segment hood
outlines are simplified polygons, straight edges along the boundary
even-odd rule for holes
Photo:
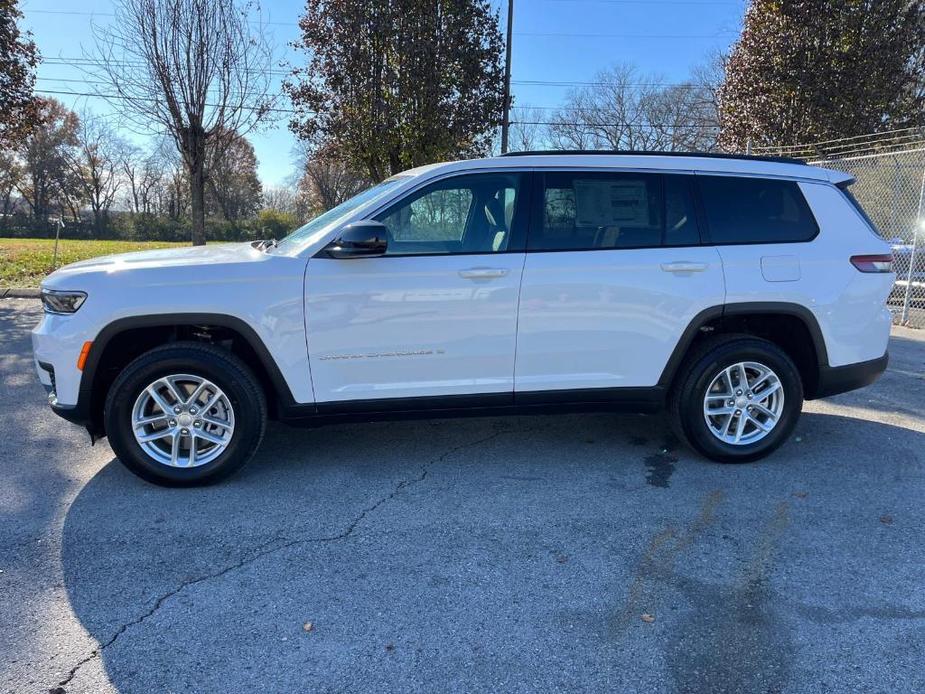
[[[69,288],[75,281],[92,275],[117,274],[139,270],[162,270],[190,268],[199,266],[232,265],[243,263],[250,263],[266,257],[263,253],[257,250],[249,243],[235,243],[218,245],[183,247],[133,252],[99,257],[66,265],[47,276],[41,285],[50,288]]]

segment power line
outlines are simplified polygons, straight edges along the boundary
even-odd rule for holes
[[[600,107],[577,107],[564,104],[560,105],[522,105],[514,107],[513,111],[521,111],[525,110],[545,112],[546,111],[589,112],[587,113],[611,112],[612,109]],[[109,86],[111,82],[100,80],[49,77],[40,75],[36,77],[37,81],[77,84]],[[99,98],[125,98],[118,95],[107,95],[99,94]],[[276,98],[281,98],[285,95],[279,94]],[[81,91],[80,95],[85,95]]]
[[[630,122],[598,123],[591,124],[579,122],[559,121],[524,121],[511,121],[511,125],[543,125],[547,126],[556,125],[583,127],[587,130],[604,127],[639,127],[651,129],[667,129],[672,130],[685,129],[689,130],[694,129],[702,129],[707,130],[718,129],[718,125],[704,122],[700,123],[682,124],[665,124]]]
[[[117,94],[104,94],[93,92],[83,92],[59,90],[54,90],[36,89],[35,91],[42,94],[51,95],[59,95],[100,98],[107,100],[140,101],[151,103],[156,103],[161,100],[155,98],[141,97],[129,97]],[[240,106],[243,110],[258,111],[264,110],[270,112],[294,114],[298,112],[294,109],[271,107],[265,108],[253,106]],[[204,105],[211,108],[221,108],[221,104],[207,103]],[[315,113],[310,111],[297,111],[300,113]],[[281,95],[276,95],[269,98],[277,98]]]
[[[117,13],[107,12],[83,11],[71,10],[45,9],[36,9],[24,8],[23,15],[27,17],[31,14],[60,15],[73,16],[102,17],[115,18]],[[268,25],[294,27],[298,25],[298,21],[288,22],[260,21],[252,21],[251,24],[257,26]]]
[[[725,32],[714,34],[634,34],[612,33],[581,33],[559,32],[514,32],[514,35],[553,38],[604,38],[661,40],[659,39],[682,40],[689,39],[694,40],[722,38],[736,35],[735,33]],[[70,10],[44,9],[32,10],[26,8],[23,15],[34,14],[97,17],[115,18],[116,13]],[[294,27],[298,26],[298,20],[291,22],[255,21],[251,24],[258,26],[265,25]],[[688,4],[677,1],[670,4]]]
[[[716,129],[716,125],[705,121],[686,124],[660,124],[632,122],[597,123],[590,125],[585,123],[565,121],[512,121],[511,124],[532,125],[558,125],[581,126],[588,128],[597,127],[636,127],[670,129]],[[109,94],[94,92],[85,92],[62,90],[53,90],[37,89],[36,92],[49,95],[58,95],[99,98],[110,100],[133,100],[149,102],[156,102],[158,99],[144,97],[136,99],[117,94]],[[293,114],[300,113],[315,113],[310,111],[299,111],[295,109],[278,107],[271,107],[265,110],[277,113]],[[262,110],[258,107],[242,107],[248,110]],[[218,107],[218,104],[205,104],[210,107]]]
[[[41,64],[61,66],[68,66],[80,69],[85,66],[96,67],[102,67],[108,65],[117,65],[121,67],[138,68],[143,68],[147,66],[143,63],[139,62],[119,61],[106,61],[82,57],[66,57],[60,56],[53,58],[43,58]],[[266,70],[255,70],[257,69],[246,70],[246,72],[258,74],[266,74],[284,76],[288,76],[293,74],[288,70],[275,69],[271,68]]]
[[[664,0],[657,2],[653,0],[546,0],[546,2],[559,2],[611,4],[642,5],[653,6],[666,5],[683,5],[698,6],[721,5],[741,5],[742,3],[736,0]]]
[[[514,79],[511,83],[526,86],[611,86],[622,83],[616,82],[577,80],[544,80]],[[75,57],[60,56],[51,58],[43,58],[42,64],[75,67],[87,66],[100,67],[106,65],[107,61],[84,57]],[[687,82],[667,82],[652,81],[648,82],[640,82],[626,83],[625,86],[640,87],[672,87],[688,89],[703,89],[701,85],[691,84]],[[253,71],[280,76],[291,76],[291,70],[269,68],[263,71]],[[146,67],[142,62],[111,61],[111,64],[119,65],[125,67]]]
[[[551,32],[515,32],[515,35],[551,38],[597,38],[620,39],[644,39],[648,40],[665,39],[677,40],[682,39],[715,39],[736,36],[737,34],[727,32],[715,34],[623,34],[601,33],[573,33]]]
[[[701,89],[706,88],[702,85],[691,84],[690,82],[645,82],[625,83],[617,81],[610,82],[602,81],[568,81],[564,80],[560,81],[538,80],[513,80],[514,84],[529,86],[593,86],[602,87],[609,86],[646,87],[667,87],[687,89]]]

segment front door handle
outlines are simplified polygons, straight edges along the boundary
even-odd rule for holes
[[[661,269],[666,272],[679,273],[686,273],[701,272],[707,270],[707,264],[687,261],[674,261],[676,262],[664,263],[661,264]]]
[[[477,267],[461,270],[457,273],[463,278],[476,280],[485,279],[491,279],[503,277],[507,275],[509,271],[507,269],[499,268]]]

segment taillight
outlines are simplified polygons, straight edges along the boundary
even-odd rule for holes
[[[892,272],[892,267],[893,257],[889,254],[879,254],[877,255],[857,255],[850,258],[851,263],[860,271],[866,273],[887,273]]]

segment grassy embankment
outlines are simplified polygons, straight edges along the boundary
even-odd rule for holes
[[[54,239],[22,239],[0,238],[0,288],[27,288],[38,287],[40,282],[52,269]],[[105,255],[135,251],[189,245],[184,243],[92,240],[60,240],[58,250],[57,266]]]

